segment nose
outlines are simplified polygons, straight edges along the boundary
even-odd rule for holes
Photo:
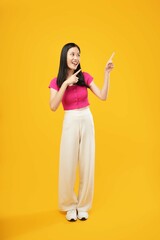
[[[74,55],[74,59],[77,60],[78,58],[78,56]]]

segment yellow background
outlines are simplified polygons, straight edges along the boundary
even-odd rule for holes
[[[0,47],[1,63],[0,79],[1,89],[0,99],[1,109],[1,134],[0,187],[0,239],[29,240],[73,239],[114,240],[160,239],[159,223],[160,219],[160,152],[159,148],[160,120],[160,71],[159,60],[160,52],[159,11],[160,5],[157,0],[113,1],[104,0],[94,1],[61,1],[54,1],[0,0],[0,16],[1,42]],[[89,220],[85,222],[68,223],[65,219],[65,215],[60,213],[57,208],[58,161],[59,155],[59,145],[63,115],[62,105],[54,114],[49,107],[49,93],[48,85],[51,79],[56,76],[59,64],[59,57],[62,46],[66,43],[73,41],[81,47],[81,64],[83,71],[89,72],[94,78],[95,83],[100,87],[103,83],[104,65],[114,50],[116,54],[114,60],[115,68],[111,74],[111,78],[108,101],[102,102],[89,92],[89,96],[92,112],[94,117],[96,134],[96,155],[95,194],[94,201]]]

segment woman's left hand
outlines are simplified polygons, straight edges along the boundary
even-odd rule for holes
[[[107,63],[105,67],[105,72],[110,73],[111,71],[114,67],[113,62],[112,64],[112,60],[115,54],[115,52],[113,52]]]

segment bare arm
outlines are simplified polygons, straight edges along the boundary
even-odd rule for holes
[[[50,91],[50,107],[52,111],[56,111],[60,104],[62,100],[64,94],[66,90],[69,85],[72,85],[78,81],[78,77],[77,76],[76,78],[77,74],[82,70],[80,69],[65,81],[63,83],[59,90],[59,91],[54,90],[56,89],[51,88]]]
[[[57,109],[59,105],[62,100],[64,94],[67,87],[67,84],[64,82],[61,87],[59,91],[54,90],[56,89],[50,88],[50,107],[52,111],[56,111],[56,109]]]
[[[105,100],[107,99],[109,89],[110,73],[114,66],[113,67],[112,59],[114,55],[114,52],[108,61],[105,68],[104,79],[104,81],[102,89],[99,89],[95,83],[93,81],[90,85],[90,88],[93,93],[100,99],[104,101]]]

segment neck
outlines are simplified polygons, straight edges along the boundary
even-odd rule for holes
[[[70,69],[68,69],[67,76],[69,77],[74,74],[74,70]]]

